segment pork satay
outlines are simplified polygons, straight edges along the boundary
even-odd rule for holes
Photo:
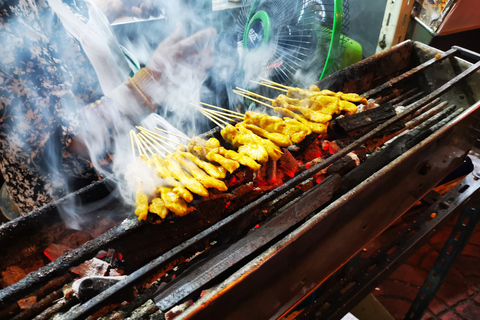
[[[271,133],[279,133],[290,136],[293,143],[300,143],[308,135],[313,132],[306,126],[300,122],[294,119],[290,118],[285,118],[283,119],[275,116],[271,116],[264,114],[253,112],[247,112],[245,115],[245,123],[255,125]]]
[[[305,99],[301,101],[300,105],[314,111],[329,115],[338,114],[340,113],[340,106],[339,104],[341,100],[338,97],[334,96],[319,95],[310,99]]]
[[[275,108],[274,111],[284,116],[293,118],[301,122],[308,127],[314,132],[319,134],[326,133],[328,128],[326,124],[313,122],[309,121],[302,116],[295,113],[287,109],[283,108]]]
[[[215,162],[219,164],[229,172],[232,173],[237,170],[240,166],[238,162],[234,160],[228,159],[219,154],[217,148],[213,148],[215,149],[210,149],[210,150],[207,154],[207,159],[210,161]]]
[[[340,98],[343,100],[351,102],[361,103],[366,105],[368,104],[368,100],[364,97],[362,97],[359,95],[355,93],[350,93],[344,94],[346,93],[340,93]]]
[[[351,114],[355,114],[357,111],[357,106],[353,103],[348,101],[342,100],[340,100],[339,104],[340,110],[348,112]]]
[[[292,142],[297,144],[304,140],[306,136],[311,134],[312,130],[307,126],[300,122],[292,118],[287,118],[283,119],[286,125],[282,133],[286,135],[289,135],[292,141]]]
[[[136,195],[136,202],[135,200],[136,206],[135,213],[137,216],[139,221],[140,220],[146,220],[148,213],[149,204],[148,203],[148,197],[143,191],[139,190],[137,190]]]
[[[220,191],[227,191],[228,189],[224,182],[220,180],[214,178],[210,176],[201,169],[196,166],[195,164],[178,153],[172,153],[172,157],[180,163],[184,167],[188,170],[193,177],[201,183],[204,187],[209,188],[214,188]]]
[[[221,146],[221,145],[218,139],[214,138],[210,138],[206,143],[206,147],[211,149],[216,148]]]
[[[262,145],[266,150],[271,160],[276,161],[281,157],[283,153],[282,152],[280,148],[271,141],[267,139],[262,138],[246,128],[240,124],[235,125],[242,134],[246,135],[251,136],[253,141],[255,141],[255,144]]]
[[[241,164],[250,168],[255,171],[259,170],[261,167],[261,165],[257,163],[254,159],[246,155],[232,150],[228,150],[223,147],[218,147],[220,148],[217,148],[219,154],[223,156],[228,159],[234,160]]]
[[[166,183],[173,187],[173,192],[177,193],[184,200],[189,203],[193,200],[193,196],[190,191],[187,190],[180,182],[176,180],[166,166],[163,159],[161,159],[158,155],[154,154],[152,158],[158,173],[161,178],[165,179]]]
[[[266,114],[259,113],[250,111],[245,113],[244,121],[246,124],[250,124],[255,125],[269,132],[274,133],[282,133],[285,128],[286,124],[281,118],[274,116],[270,116]]]
[[[175,193],[171,188],[165,187],[159,187],[158,190],[164,203],[166,208],[171,211],[178,216],[182,216],[186,214],[188,212],[188,208],[186,202]]]
[[[281,147],[287,147],[293,144],[289,136],[279,133],[271,133],[257,126],[252,124],[248,124],[244,123],[243,125],[249,130],[261,137],[268,139],[277,145]]]
[[[218,179],[224,179],[226,175],[226,171],[219,168],[224,168],[222,167],[218,168],[218,167],[208,162],[202,160],[196,157],[192,154],[187,152],[183,152],[180,154],[196,164],[199,167],[204,170],[211,176]]]
[[[253,159],[260,162],[267,162],[269,155],[264,145],[256,140],[254,134],[245,134],[240,132],[239,129],[229,124],[220,132],[225,141],[237,148],[239,153],[247,155]]]
[[[151,213],[157,214],[160,218],[165,219],[168,213],[168,209],[166,208],[165,203],[161,198],[154,198],[148,209]]]
[[[166,156],[164,161],[165,165],[169,170],[174,178],[178,180],[190,191],[203,197],[208,197],[209,195],[208,190],[199,182],[187,174],[177,162],[170,156],[170,155]]]

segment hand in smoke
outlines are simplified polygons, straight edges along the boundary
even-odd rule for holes
[[[205,75],[205,70],[212,66],[212,59],[214,51],[211,43],[217,34],[215,28],[208,28],[200,31],[186,38],[183,38],[183,27],[177,27],[177,29],[161,43],[156,49],[146,67],[158,82],[167,82],[170,74],[174,73],[177,66],[181,66],[188,67],[191,73],[196,74],[202,77]]]
[[[146,19],[152,16],[158,16],[161,11],[158,4],[156,0],[92,0],[95,4],[107,17],[110,22],[112,22],[121,16],[137,17]]]

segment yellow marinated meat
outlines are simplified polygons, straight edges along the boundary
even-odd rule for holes
[[[237,148],[239,153],[247,155],[253,159],[260,162],[268,162],[268,155],[267,151],[264,146],[255,141],[254,137],[251,135],[246,135],[242,133],[235,127],[229,124],[220,132],[225,141],[229,143],[233,146]],[[242,147],[247,145],[250,147]]]
[[[216,148],[221,146],[221,145],[218,139],[214,138],[210,138],[206,143],[206,147],[209,148]]]
[[[366,105],[368,102],[366,98],[354,93],[350,93],[346,94],[344,93],[340,93],[340,97],[343,101],[344,100],[351,102],[359,102]]]
[[[312,110],[306,107],[301,106],[287,105],[286,104],[285,108],[291,111],[295,112],[299,112],[308,120],[315,122],[321,123],[325,123],[329,122],[332,118],[332,116],[328,114],[326,114]]]
[[[289,135],[292,141],[292,142],[297,144],[304,140],[306,136],[311,134],[312,130],[307,126],[300,122],[294,119],[290,118],[285,118],[283,119],[286,125],[282,133],[286,135]]]
[[[357,111],[357,106],[353,103],[348,101],[340,100],[339,105],[339,106],[342,111],[346,111],[352,114],[355,114]]]
[[[188,208],[186,202],[182,199],[180,198],[178,194],[174,193],[172,189],[167,187],[159,187],[158,190],[160,192],[161,198],[163,201],[166,208],[178,216],[182,216],[186,214],[188,212]]]
[[[288,105],[298,105],[300,104],[300,100],[299,99],[291,98],[285,95],[281,94],[272,102],[272,106],[275,107],[284,107]]]
[[[228,189],[224,182],[220,180],[214,178],[210,176],[192,162],[188,160],[182,156],[178,153],[172,153],[172,157],[180,163],[184,167],[188,170],[193,177],[201,183],[204,187],[209,188],[214,188],[220,191],[227,191]]]
[[[136,208],[135,213],[137,216],[139,221],[140,220],[146,220],[148,213],[148,206],[149,208],[148,200],[148,196],[144,193],[140,191],[137,191],[136,196]]]
[[[288,98],[299,99],[303,99],[310,98],[313,94],[317,94],[318,92],[300,88],[291,88],[287,91],[286,96],[290,97]]]
[[[208,162],[206,162],[196,157],[192,154],[187,152],[182,152],[181,155],[185,157],[194,163],[199,167],[201,168],[211,176],[218,179],[224,179],[226,175],[226,172],[223,167],[218,167]]]
[[[249,111],[245,113],[244,121],[246,124],[250,124],[255,125],[269,132],[274,133],[283,133],[286,126],[284,120],[278,117]]]
[[[151,200],[153,201],[152,202],[149,207],[149,212],[156,214],[161,218],[164,220],[168,213],[168,209],[165,206],[165,205],[164,201],[160,198],[155,198]]]
[[[239,123],[235,126],[241,133],[255,141],[254,145],[255,144],[263,146],[267,152],[268,155],[272,161],[277,161],[281,157],[283,153],[280,148],[271,141],[267,139],[262,138],[246,128]]]
[[[259,170],[261,167],[261,165],[257,163],[254,159],[245,154],[240,153],[232,150],[228,150],[223,147],[219,147],[218,149],[217,147],[218,152],[223,156],[228,159],[234,160],[238,162],[243,165],[248,167],[255,171]]]
[[[340,100],[338,97],[334,96],[318,95],[311,99],[302,100],[301,105],[310,109],[310,110],[319,112],[324,114],[331,115],[340,113],[340,108],[339,104]]]
[[[283,119],[275,116],[271,116],[264,114],[253,112],[247,112],[245,115],[245,123],[255,125],[271,133],[279,133],[290,136],[292,143],[300,143],[308,135],[313,132],[306,126],[300,122],[291,118],[285,118]]]
[[[166,180],[164,181],[174,188],[174,192],[176,193],[187,202],[189,203],[193,200],[193,196],[190,191],[187,190],[180,182],[176,180],[166,166],[163,159],[156,155],[155,153],[152,157],[159,176]]]
[[[312,85],[307,89],[310,91],[317,92],[321,92],[321,91],[318,86],[314,85]]]
[[[208,197],[209,195],[208,191],[202,184],[185,173],[181,166],[170,156],[165,157],[165,165],[169,170],[174,178],[178,180],[190,191],[203,197]]]
[[[240,166],[240,164],[236,161],[229,159],[226,158],[219,154],[217,148],[215,148],[210,150],[207,154],[207,159],[210,161],[218,163],[229,172],[232,173],[237,170]]]
[[[271,133],[255,125],[249,124],[243,124],[246,128],[254,133],[259,136],[268,139],[277,145],[281,147],[287,147],[293,144],[289,136],[281,133]]]
[[[319,134],[326,133],[327,131],[328,126],[326,124],[313,122],[309,121],[302,116],[295,113],[287,109],[283,108],[275,108],[274,111],[284,116],[293,118],[301,122],[308,127],[314,132]]]

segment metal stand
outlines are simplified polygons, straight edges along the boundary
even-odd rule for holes
[[[469,205],[461,214],[454,228],[441,252],[423,285],[420,289],[405,318],[407,320],[421,319],[424,313],[434,296],[436,291],[440,286],[444,278],[447,274],[457,255],[461,253],[468,242],[480,219],[480,206],[478,206],[479,198],[477,197],[474,202]]]
[[[420,292],[407,315],[412,316],[405,319],[420,319],[455,258],[468,241],[480,218],[480,207],[474,205],[480,198],[480,180],[472,173],[467,176],[451,190],[441,197],[433,191],[424,198],[424,202],[432,203],[428,208],[405,217],[378,236],[383,238],[378,242],[385,243],[373,254],[367,255],[367,252],[361,252],[345,263],[343,268],[339,270],[321,284],[294,309],[284,314],[282,318],[286,318],[295,313],[295,319],[340,319],[361,301],[403,263],[419,248],[425,244],[433,235],[451,219],[461,212],[458,222]]]

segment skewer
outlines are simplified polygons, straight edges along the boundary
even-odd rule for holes
[[[263,105],[268,107],[270,108],[274,108],[274,107],[268,104],[258,100],[246,95],[239,91],[235,90],[233,90],[233,92],[239,95],[249,99]]]
[[[244,120],[244,117],[242,116],[238,116],[234,114],[224,113],[226,112],[217,111],[205,108],[201,108],[204,110],[208,112],[215,113],[213,114],[223,115],[227,117],[239,119]]]
[[[217,125],[223,129],[224,129],[227,124],[228,126],[228,123],[207,112],[203,111],[203,108],[192,103],[190,103],[191,105],[195,107],[205,116]],[[223,123],[225,124],[220,124]]]
[[[273,102],[274,101],[276,100],[269,98],[266,97],[255,93],[238,87],[235,87],[239,90],[243,91],[243,92],[252,96],[256,97],[269,101]]]
[[[204,108],[199,109],[201,110],[208,113],[212,115],[214,115],[220,118],[225,119],[232,122],[236,122],[238,121],[233,119],[218,113],[218,111],[211,110]]]
[[[139,138],[142,144],[150,154],[151,155],[155,154],[153,152],[147,144],[146,138],[142,133],[138,133],[137,135]],[[148,155],[146,153],[144,154],[147,155],[148,158]]]
[[[145,136],[149,138],[149,140],[150,140],[156,144],[160,146],[164,149],[166,149],[162,147],[165,146],[170,148],[174,150],[176,150],[176,147],[172,146],[169,144],[165,142],[160,140],[156,137],[152,135],[152,133],[145,131],[143,132],[142,132]]]
[[[238,115],[243,117],[244,115],[244,114],[227,109],[219,107],[209,104],[201,102],[199,103],[202,104],[202,105],[217,109],[227,112],[231,112],[230,113]]]
[[[288,89],[292,89],[294,87],[284,85],[279,83],[277,83],[268,79],[262,78],[259,79],[261,80],[268,83],[272,84],[276,86]]]
[[[225,128],[225,125],[223,125],[217,122],[215,119],[208,115],[208,113],[200,111],[200,112],[213,122],[217,125],[223,129]]]
[[[152,142],[149,142],[156,151],[158,151],[158,153],[163,155],[167,155],[171,153],[171,151],[167,150],[164,146],[157,141],[154,141],[152,137],[146,132],[144,133],[148,136],[145,137],[147,138]],[[157,148],[157,146],[164,150],[165,151],[161,151],[161,150]],[[174,148],[170,146],[171,148],[176,149]]]
[[[139,156],[144,155],[146,155],[146,152],[144,148],[143,150],[143,145],[141,143],[139,138],[138,137],[138,133],[137,135],[136,133],[135,138],[137,145],[138,150],[139,148]]]
[[[135,134],[134,130],[130,130],[130,136],[131,144],[132,152],[134,159],[136,156],[134,142],[134,138]]]
[[[190,141],[191,139],[185,136],[182,136],[166,130],[156,127],[155,128],[156,130],[167,133],[168,134],[175,136],[182,139]]]
[[[143,132],[147,132],[163,140],[165,140],[176,144],[177,146],[179,143],[180,142],[175,141],[163,136],[156,133],[150,130],[140,126],[136,126],[136,128]]]
[[[268,87],[279,91],[288,92],[288,90],[286,89],[281,88],[269,85],[269,84],[264,83],[251,80],[249,81],[266,87]]]

